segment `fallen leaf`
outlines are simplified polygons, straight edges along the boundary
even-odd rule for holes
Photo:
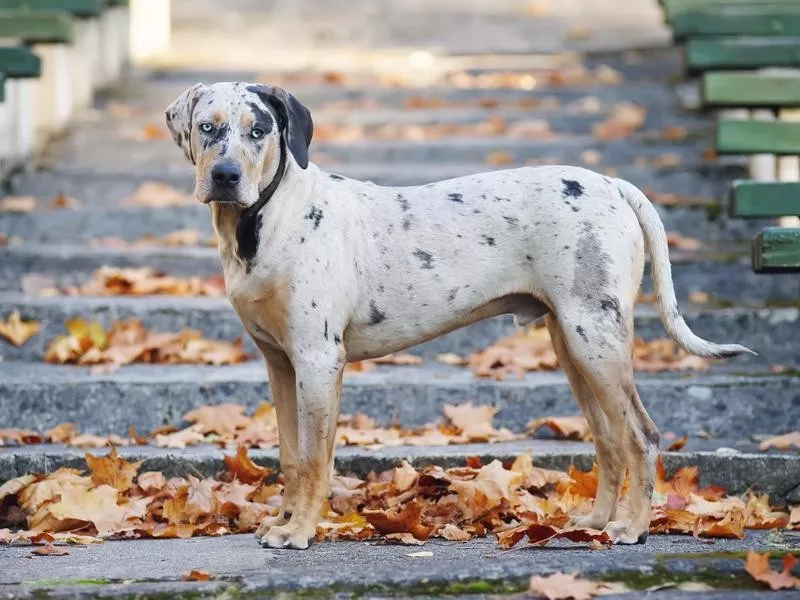
[[[543,427],[548,427],[558,439],[591,440],[591,434],[588,423],[584,417],[580,416],[567,416],[565,417],[546,417],[533,420],[529,422],[526,428],[529,433],[533,434]]]
[[[186,413],[182,418],[191,423],[195,423],[199,426],[202,433],[216,433],[220,435],[234,435],[238,429],[246,427],[251,421],[244,414],[244,407],[240,405],[227,403],[223,404],[210,406],[202,406]]]
[[[761,442],[759,449],[763,451],[773,447],[781,450],[787,450],[793,447],[800,449],[800,431],[796,431],[785,434],[771,437]]]
[[[173,206],[184,206],[189,205],[192,201],[192,197],[164,183],[153,181],[146,181],[135,190],[133,194],[121,201],[121,206],[142,206],[156,208],[161,208]]]
[[[122,493],[134,486],[133,481],[142,462],[138,462],[132,463],[119,456],[115,446],[108,455],[103,457],[95,456],[87,452],[85,458],[92,475],[92,479],[97,486],[108,485],[116,489]]]
[[[577,571],[569,574],[557,573],[547,576],[532,576],[529,583],[528,594],[538,598],[546,598],[550,600],[589,600],[593,597],[607,592],[609,588],[608,584],[579,578]]]
[[[34,549],[30,553],[38,556],[62,556],[70,554],[65,548],[61,547],[57,547],[50,543],[49,543]]]
[[[270,469],[255,464],[247,453],[247,449],[243,446],[238,446],[236,455],[233,456],[225,455],[224,460],[231,473],[239,480],[245,483],[259,483],[272,472]]]
[[[789,554],[785,555],[782,564],[783,568],[781,572],[772,570],[769,563],[769,553],[762,554],[749,550],[745,562],[745,569],[755,580],[765,584],[772,590],[787,589],[800,587],[800,579],[791,574],[798,561],[793,555]]]
[[[669,247],[684,250],[697,250],[702,248],[703,244],[698,240],[686,237],[679,233],[674,231],[667,232],[667,242]]]
[[[515,158],[513,154],[507,151],[495,151],[486,155],[484,162],[489,165],[494,166],[505,166],[513,164],[515,160]]]
[[[678,439],[668,446],[667,451],[678,451],[682,450],[688,441],[688,435],[685,435]]]
[[[40,331],[41,326],[39,322],[35,321],[23,321],[19,311],[15,310],[10,315],[6,321],[0,321],[0,336],[4,338],[17,347],[21,346]]]
[[[621,139],[628,137],[638,130],[644,123],[646,118],[647,112],[644,107],[628,102],[620,102],[613,106],[608,116],[603,122],[594,124],[592,130],[594,137],[600,141],[611,141]]]
[[[208,581],[214,578],[207,571],[199,570],[191,570],[190,572],[182,576],[182,580],[187,581]]]
[[[76,199],[62,193],[54,197],[48,204],[48,208],[59,209],[64,209],[77,210],[83,208],[82,203]]]
[[[37,206],[37,198],[30,196],[6,196],[0,199],[0,212],[30,212],[35,210]]]

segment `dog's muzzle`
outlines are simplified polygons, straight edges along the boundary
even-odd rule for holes
[[[213,187],[213,191],[211,195],[211,201],[222,202],[239,202],[237,189],[242,176],[241,168],[235,163],[231,162],[217,163],[212,169],[211,176]]]

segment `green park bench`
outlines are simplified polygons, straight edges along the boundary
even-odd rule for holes
[[[666,22],[672,27],[676,42],[684,44],[685,67],[688,74],[701,76],[700,99],[702,108],[718,110],[715,145],[716,153],[748,155],[751,179],[734,181],[729,194],[729,214],[738,218],[777,218],[784,226],[800,214],[800,69],[800,0],[661,0]],[[800,228],[794,226],[764,227],[752,243],[752,264],[755,271],[761,273],[800,272]]]

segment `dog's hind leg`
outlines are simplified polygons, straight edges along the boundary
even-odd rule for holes
[[[568,380],[583,415],[587,420],[595,442],[596,458],[599,468],[598,489],[592,514],[574,519],[574,526],[602,529],[616,516],[616,507],[625,469],[624,454],[621,448],[615,444],[609,428],[608,420],[594,396],[585,378],[579,371],[573,361],[566,346],[563,333],[556,319],[551,315],[546,315],[545,320],[558,361]]]
[[[272,399],[276,411],[279,428],[279,458],[284,481],[283,497],[278,513],[274,516],[263,519],[256,531],[256,537],[261,540],[271,527],[287,523],[293,511],[297,486],[297,463],[298,459],[296,382],[294,369],[286,354],[257,342],[266,359]]]
[[[620,453],[624,459],[609,467],[607,477],[600,482],[604,489],[598,492],[598,503],[603,502],[601,508],[606,511],[605,499],[616,495],[618,484],[624,476],[626,463],[630,471],[630,498],[628,515],[622,520],[609,522],[605,527],[615,543],[631,544],[645,542],[648,532],[659,436],[655,426],[642,405],[635,388],[631,352],[633,320],[632,305],[621,306],[619,301],[609,296],[600,302],[599,311],[586,312],[586,306],[556,306],[556,315],[563,337],[564,345],[576,369],[583,377],[606,420],[608,445],[615,446],[613,453]],[[604,453],[599,443],[595,439],[599,456]]]

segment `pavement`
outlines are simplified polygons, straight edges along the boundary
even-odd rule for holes
[[[0,427],[43,429],[68,420],[85,432],[125,434],[132,424],[142,433],[163,424],[179,425],[183,414],[199,405],[236,401],[251,409],[270,396],[263,365],[258,359],[236,366],[137,365],[98,375],[83,368],[42,363],[46,343],[63,332],[63,320],[80,315],[106,324],[130,315],[163,332],[195,327],[211,338],[234,339],[244,332],[225,298],[44,298],[25,294],[25,275],[49,276],[57,286],[82,285],[99,266],[152,266],[170,274],[208,277],[220,271],[215,249],[208,247],[96,247],[97,238],[113,237],[126,242],[193,228],[205,239],[212,234],[207,209],[196,204],[163,208],[121,205],[145,181],[159,181],[189,195],[194,173],[170,139],[137,140],[145,127],[162,127],[164,107],[195,81],[244,80],[284,85],[311,108],[317,133],[335,127],[363,128],[364,133],[345,140],[317,135],[310,157],[325,170],[386,185],[414,185],[500,167],[486,164],[491,152],[509,152],[512,166],[558,162],[581,164],[633,181],[653,198],[667,229],[700,241],[700,249],[671,251],[677,297],[691,327],[702,337],[751,345],[760,354],[712,365],[707,372],[637,375],[644,402],[660,429],[691,438],[683,452],[665,452],[667,470],[697,464],[703,484],[723,485],[734,494],[757,488],[777,502],[800,503],[800,457],[795,451],[758,451],[757,438],[795,430],[800,419],[799,279],[790,275],[754,276],[749,267],[749,240],[768,221],[729,219],[724,197],[732,179],[745,175],[743,159],[708,160],[714,118],[688,109],[697,87],[683,80],[681,52],[671,46],[656,0],[375,0],[359,3],[342,0],[173,0],[172,51],[135,70],[97,98],[64,138],[54,141],[32,169],[10,180],[10,194],[35,196],[44,205],[59,193],[79,199],[81,209],[0,213],[0,231],[10,242],[0,249],[0,319],[14,310],[42,322],[42,332],[19,349],[0,341]],[[742,572],[745,550],[798,553],[796,533],[750,531],[745,540],[701,540],[678,536],[652,536],[646,545],[597,551],[560,545],[500,551],[492,538],[409,547],[370,542],[320,542],[306,552],[262,550],[249,535],[175,540],[127,540],[70,549],[67,557],[31,557],[29,547],[0,547],[0,598],[253,598],[518,597],[532,574],[580,571],[584,576],[624,582],[636,590],[625,597],[731,599],[798,597],[796,591],[764,592]],[[409,428],[440,419],[443,405],[471,401],[500,409],[494,424],[520,432],[533,417],[578,414],[562,372],[542,372],[504,381],[476,380],[469,371],[437,363],[439,352],[470,353],[516,330],[508,317],[487,320],[411,349],[426,359],[416,367],[388,366],[345,378],[342,411],[363,412],[383,423],[398,422]],[[528,439],[500,444],[339,450],[337,469],[362,475],[399,463],[457,465],[470,456],[506,459],[529,450],[540,467],[591,467],[593,447],[583,443]],[[140,446],[120,449],[123,455],[170,474],[218,472],[225,451],[204,445],[179,451]],[[26,472],[47,472],[62,465],[85,467],[84,451],[57,445],[0,448],[0,483]],[[554,135],[541,139],[518,138],[504,131],[478,137],[452,133],[434,139],[372,134],[382,128],[477,127],[491,119],[511,127],[530,121],[547,124]],[[623,101],[646,108],[643,127],[622,141],[598,141],[592,126],[614,114]],[[637,308],[636,332],[647,340],[665,336],[652,305]],[[577,83],[559,82],[556,74],[580,66],[588,76]],[[181,576],[194,568],[210,572],[212,582],[183,582]],[[252,451],[255,462],[276,467],[276,450]],[[665,128],[686,129],[685,139],[664,137]],[[691,304],[699,290],[710,295],[705,305]]]

